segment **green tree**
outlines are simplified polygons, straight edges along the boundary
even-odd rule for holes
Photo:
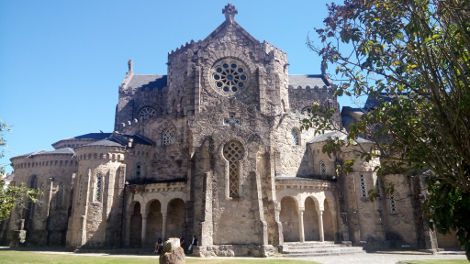
[[[38,190],[28,188],[22,185],[17,186],[7,185],[4,180],[5,170],[3,164],[0,168],[0,221],[7,219],[10,216],[11,212],[15,206],[21,206],[25,205],[27,201],[35,202],[39,194]],[[4,123],[0,121],[0,147],[4,147],[6,144],[4,137],[4,132],[9,131],[8,126]],[[0,152],[0,158],[4,156],[2,149]]]
[[[325,150],[335,150],[340,145],[348,144],[361,135],[375,141],[375,153],[361,153],[365,159],[379,155],[383,164],[378,171],[383,174],[392,172],[413,173],[430,169],[433,173],[429,180],[429,195],[426,204],[427,214],[439,231],[457,230],[458,237],[470,260],[470,222],[466,218],[470,213],[470,17],[470,0],[345,0],[343,4],[328,4],[329,13],[322,28],[316,29],[321,45],[312,41],[307,42],[323,59],[323,68],[328,69],[335,86],[336,95],[357,97],[365,95],[379,99],[378,106],[364,114],[360,121],[350,127],[348,140],[330,142],[337,147],[328,146]],[[302,121],[304,128],[320,127],[324,130],[342,130],[327,119],[332,115],[330,111],[314,106],[310,117]]]

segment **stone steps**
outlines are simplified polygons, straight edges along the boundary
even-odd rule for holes
[[[363,247],[353,247],[347,244],[336,244],[333,242],[328,241],[326,242],[306,242],[302,243],[298,242],[291,242],[285,243],[281,248],[281,253],[288,257],[299,257],[314,256],[337,255],[363,253],[364,253]]]

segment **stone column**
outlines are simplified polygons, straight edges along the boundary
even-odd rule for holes
[[[321,210],[319,212],[318,224],[319,222],[319,237],[321,242],[325,241],[324,240],[324,236],[323,219],[323,212],[325,211]]]
[[[166,238],[166,221],[167,217],[166,214],[162,214],[162,236],[165,240]]]
[[[278,241],[279,245],[282,245],[284,242],[283,232],[283,228],[282,224],[280,220],[280,216],[281,208],[280,203],[276,203],[275,206],[275,220],[278,225]]]
[[[299,234],[300,242],[305,242],[304,224],[303,218],[304,212],[304,208],[299,208]]]
[[[167,205],[163,205],[161,209],[162,217],[162,238],[165,239],[166,239],[166,228],[167,212]]]
[[[145,245],[146,239],[147,220],[147,215],[142,215],[142,220],[141,237],[141,242],[142,246]]]
[[[132,216],[129,215],[129,212],[126,212],[127,214],[124,219],[125,219],[124,240],[124,244],[125,246],[129,246],[130,244],[130,236],[131,218]]]

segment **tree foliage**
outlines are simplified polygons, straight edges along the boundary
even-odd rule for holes
[[[308,41],[309,46],[323,57],[323,67],[328,68],[335,86],[335,94],[357,97],[367,95],[378,100],[377,106],[364,114],[360,121],[351,126],[347,140],[336,144],[346,144],[361,135],[375,142],[376,153],[369,153],[369,157],[379,155],[383,164],[379,171],[384,174],[393,172],[410,173],[430,169],[433,173],[429,180],[429,194],[426,208],[436,227],[441,231],[457,230],[460,241],[470,258],[470,221],[462,221],[460,217],[469,215],[470,203],[470,26],[470,0],[345,0],[343,4],[328,4],[329,13],[322,28],[316,29],[321,45]],[[321,116],[303,120],[304,127],[319,126],[325,130],[338,128],[329,123],[327,112],[314,111],[311,116]]]
[[[25,206],[28,201],[36,202],[38,195],[38,191],[35,189],[31,189],[26,187],[22,185],[18,186],[9,186],[11,185],[6,186],[4,180],[0,180],[0,221],[7,219],[10,215],[12,211],[15,206]]]
[[[30,189],[25,186],[21,185],[17,186],[7,185],[3,179],[5,172],[4,166],[0,166],[0,221],[7,219],[10,215],[12,211],[15,206],[23,206],[29,201],[36,202],[37,198],[39,195],[39,191],[35,189]],[[6,144],[4,137],[4,132],[9,131],[9,127],[4,123],[0,121],[0,147],[4,147]],[[0,151],[0,158],[4,156],[3,151]]]

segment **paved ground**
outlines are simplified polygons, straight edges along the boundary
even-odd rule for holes
[[[425,254],[418,252],[389,252],[385,253],[370,253],[356,254],[337,256],[323,256],[307,258],[301,258],[303,259],[314,260],[323,264],[394,264],[402,260],[413,260],[436,259],[466,259],[463,254],[455,255],[437,255]]]

